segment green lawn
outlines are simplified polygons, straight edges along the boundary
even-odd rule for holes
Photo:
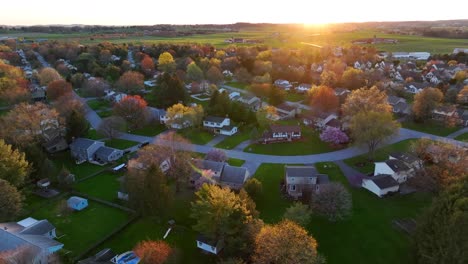
[[[59,171],[64,165],[72,174],[74,174],[77,180],[95,173],[106,169],[106,166],[101,166],[89,163],[90,162],[85,162],[81,164],[76,164],[72,158],[69,151],[54,154],[51,157],[51,159]]]
[[[98,116],[102,118],[104,118],[109,117],[113,115],[113,111],[111,110],[105,110],[97,112]]]
[[[214,138],[213,134],[207,131],[201,129],[189,128],[185,128],[187,129],[182,129],[177,131],[178,135],[179,134],[190,141],[191,143],[195,144],[204,145],[210,141]]]
[[[392,228],[391,221],[396,218],[414,217],[420,212],[422,208],[430,203],[430,195],[422,194],[415,194],[381,199],[364,189],[353,189],[349,188],[347,181],[337,166],[329,162],[327,168],[323,168],[324,163],[318,163],[316,168],[322,173],[328,174],[331,180],[341,182],[350,189],[353,199],[353,213],[351,217],[344,221],[333,223],[319,216],[313,216],[311,223],[307,227],[308,231],[318,242],[318,251],[325,256],[328,264],[355,263],[368,264],[375,263],[383,264],[398,263],[409,263],[409,240],[407,236]],[[255,200],[262,219],[267,223],[275,223],[281,220],[286,209],[292,202],[283,197],[280,191],[280,184],[284,176],[284,164],[262,164],[254,176],[261,181],[263,186],[263,192],[261,197]]]
[[[95,99],[87,101],[87,103],[91,109],[96,110],[94,111],[101,110],[107,110],[112,107],[111,106],[109,102],[105,100],[99,99]]]
[[[292,92],[288,92],[286,95],[286,96],[285,100],[287,101],[296,102],[301,101],[305,99],[305,95],[304,94],[300,94]]]
[[[249,89],[250,85],[244,83],[233,81],[229,82],[226,82],[225,85],[240,89],[246,90]]]
[[[234,158],[229,158],[227,161],[228,164],[232,166],[238,166],[238,167],[242,166],[245,162],[245,160],[238,159]]]
[[[298,141],[266,144],[252,144],[245,148],[244,151],[254,153],[260,154],[281,155],[285,156],[292,155],[301,155],[323,153],[335,150],[326,143],[321,141],[319,137],[319,133],[315,131],[308,128],[302,128],[302,139]]]
[[[10,110],[8,109],[1,109],[0,112],[0,116],[6,115]]]
[[[252,131],[245,129],[240,129],[237,133],[232,136],[229,136],[219,143],[214,146],[217,148],[228,149],[232,149],[234,148],[241,143],[251,138],[250,133]]]
[[[134,146],[140,143],[138,143],[138,142],[121,139],[113,138],[115,139],[104,140],[106,146],[114,148],[123,150]]]
[[[128,214],[123,211],[101,204],[89,200],[89,206],[81,211],[72,212],[68,214],[64,214],[60,209],[60,204],[64,199],[49,200],[47,205],[39,210],[37,210],[30,216],[36,219],[47,219],[57,228],[57,232],[59,237],[58,241],[63,243],[66,250],[70,250],[72,256],[76,256],[81,253],[93,244],[114,230],[125,222],[128,218]]]
[[[439,122],[432,121],[428,121],[424,123],[418,123],[411,121],[406,121],[402,123],[402,127],[405,128],[418,131],[427,133],[440,136],[446,136],[461,129],[461,128],[457,126],[455,127],[447,127],[443,124]]]
[[[409,139],[407,140],[401,141],[397,143],[383,147],[377,150],[375,154],[374,161],[383,161],[387,159],[390,153],[395,152],[405,152],[409,151],[411,144],[412,143],[417,141],[417,139]],[[373,173],[375,168],[373,161],[370,161],[367,154],[364,154],[344,160],[345,163],[353,167],[359,171],[365,174]]]
[[[455,139],[460,141],[467,142],[468,142],[468,133],[463,133],[465,134],[462,134],[456,137]]]
[[[87,194],[90,196],[114,202],[117,200],[117,193],[120,188],[120,182],[118,179],[123,175],[122,173],[104,172],[96,176],[86,180],[78,183],[73,186],[79,192]]]
[[[93,128],[90,128],[85,135],[82,136],[85,138],[96,140],[104,138],[104,137],[97,132],[98,131]]]
[[[136,129],[132,131],[130,131],[130,133],[143,136],[151,136],[149,137],[155,136],[167,130],[167,128],[165,125],[161,124],[149,124],[142,128]]]

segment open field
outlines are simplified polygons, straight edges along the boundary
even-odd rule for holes
[[[319,253],[323,254],[327,259],[327,263],[334,264],[349,263],[350,259],[355,263],[367,264],[374,263],[386,264],[395,263],[411,263],[410,258],[409,238],[404,234],[392,228],[391,221],[398,218],[414,217],[419,214],[422,208],[430,203],[430,195],[418,193],[404,196],[398,196],[382,199],[363,189],[356,189],[349,187],[347,181],[338,167],[331,163],[327,163],[327,167],[322,166],[326,163],[320,163],[315,165],[321,173],[328,174],[331,180],[341,182],[350,190],[353,200],[353,211],[352,216],[345,220],[336,223],[330,222],[322,217],[314,215],[310,223],[306,228],[313,237],[317,240]],[[267,223],[275,223],[281,220],[286,209],[292,202],[286,199],[280,191],[280,184],[284,176],[284,165],[278,164],[262,164],[254,176],[261,181],[263,186],[263,192],[261,197],[255,200],[262,219]]]

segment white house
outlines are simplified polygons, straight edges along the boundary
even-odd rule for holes
[[[298,93],[304,93],[308,91],[312,88],[312,85],[310,84],[303,83],[301,84],[295,88]]]
[[[398,192],[399,188],[399,184],[398,183],[393,177],[389,175],[381,174],[382,175],[374,176],[370,178],[363,179],[362,183],[362,187],[370,191],[380,197],[381,197],[390,193]]]
[[[281,79],[277,79],[274,83],[275,86],[279,88],[281,88],[287,91],[288,91],[292,88],[292,84],[289,81]]]
[[[390,159],[383,162],[375,162],[375,166],[374,175],[376,176],[382,174],[387,175],[391,175],[398,183],[402,183],[407,181],[408,177],[412,176],[412,174],[413,170],[406,165],[403,161],[395,159]]]
[[[211,240],[208,238],[202,235],[198,235],[196,240],[197,244],[197,247],[205,251],[216,255],[222,250],[224,245],[223,240]]]
[[[231,126],[231,123],[230,118],[224,117],[226,118],[220,117],[208,116],[203,120],[203,124],[204,128],[218,134],[224,135],[231,136],[238,132],[238,128],[235,126]]]

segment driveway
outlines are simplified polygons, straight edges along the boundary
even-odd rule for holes
[[[206,144],[208,146],[214,147],[217,144],[221,142],[228,136],[224,135],[221,135],[219,134],[215,136],[211,141]]]

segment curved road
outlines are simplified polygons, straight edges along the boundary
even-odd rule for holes
[[[285,156],[258,154],[244,152],[238,149],[224,150],[229,157],[245,160],[254,163],[269,163],[292,164],[308,164],[327,161],[337,161],[350,158],[359,155],[367,153],[367,149],[354,146],[348,148],[336,151],[326,153],[292,156]],[[384,143],[380,147],[398,142],[403,140],[415,138],[428,138],[434,140],[448,142],[461,146],[468,147],[468,144],[463,142],[448,138],[407,129],[401,128],[398,135]],[[142,143],[146,141],[159,144],[165,144],[159,140],[157,140],[158,136],[150,137],[124,133],[119,138],[134,141]],[[88,107],[84,99],[76,95],[84,103],[87,110],[86,118],[90,123],[93,128],[97,129],[102,120],[97,114],[97,113]],[[179,145],[180,148],[193,151],[195,152],[206,153],[212,149],[211,146],[191,144]]]

